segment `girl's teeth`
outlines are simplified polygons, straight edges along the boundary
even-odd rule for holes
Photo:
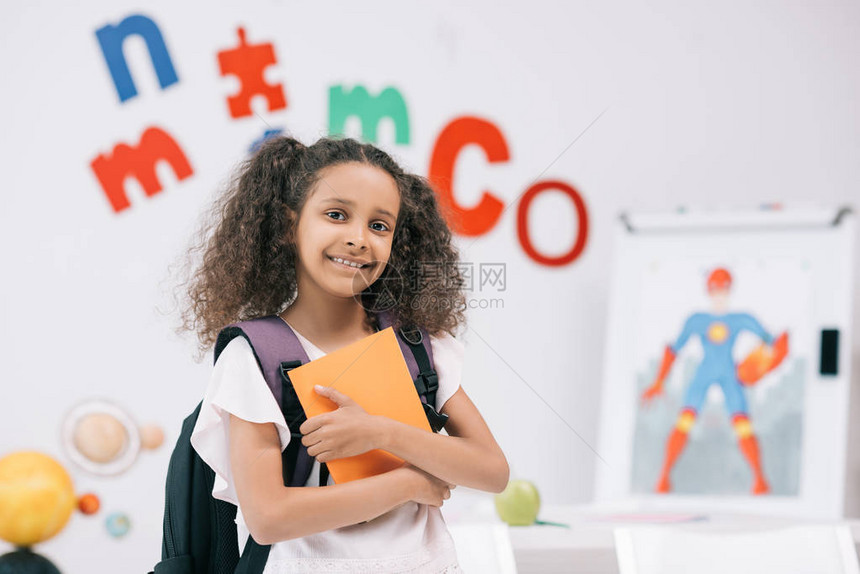
[[[363,266],[350,263],[338,258],[332,258],[332,260],[342,264],[347,265],[354,268],[360,268]]]

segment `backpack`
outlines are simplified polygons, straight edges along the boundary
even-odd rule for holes
[[[149,574],[262,574],[271,546],[258,544],[249,536],[240,558],[238,547],[235,505],[212,497],[215,473],[197,454],[189,441],[202,405],[202,400],[185,420],[171,456],[166,479],[161,560]],[[219,333],[214,350],[215,361],[230,341],[237,336],[245,337],[252,349],[269,388],[279,405],[288,425],[292,439],[282,453],[283,485],[297,487],[306,486],[314,461],[301,441],[302,435],[298,430],[306,417],[288,375],[290,370],[308,362],[308,357],[292,329],[278,316],[272,315],[228,325]],[[429,337],[425,329],[401,327],[395,333],[433,432],[439,432],[444,426],[448,417],[435,411],[434,405],[438,386],[438,377],[433,367],[432,352]],[[393,325],[388,312],[379,313],[380,330]],[[323,462],[320,467],[320,487],[328,483],[328,467]]]

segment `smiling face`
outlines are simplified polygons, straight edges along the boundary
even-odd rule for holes
[[[384,170],[362,163],[351,162],[327,167],[322,170],[302,209],[297,226],[295,240],[298,257],[296,265],[299,289],[318,288],[336,297],[353,297],[373,283],[383,272],[390,256],[395,226],[400,207],[400,194],[394,179]],[[362,263],[361,269],[349,264]],[[336,262],[332,258],[340,258],[347,262]]]

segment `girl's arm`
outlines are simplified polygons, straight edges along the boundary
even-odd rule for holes
[[[507,485],[509,474],[507,461],[480,413],[461,387],[445,403],[441,412],[450,416],[446,426],[449,436],[431,433],[383,416],[371,415],[349,397],[332,387],[316,386],[316,392],[334,402],[339,407],[334,411],[311,417],[302,424],[299,430],[304,434],[302,441],[311,456],[322,462],[353,456],[375,449],[386,450],[445,482],[492,492],[501,492]]]
[[[486,491],[498,493],[505,489],[509,479],[509,469],[507,460],[481,415],[461,386],[446,402],[441,412],[450,416],[446,428],[449,436],[431,433],[386,417],[378,417],[381,429],[378,447],[403,459],[446,482]]]
[[[443,498],[450,496],[446,484],[433,477],[422,477],[418,470],[401,467],[393,471],[361,480],[321,488],[287,487],[283,486],[281,450],[277,431],[273,423],[255,423],[246,421],[231,414],[229,431],[230,459],[236,493],[248,528],[255,541],[263,545],[300,537],[373,519],[419,496],[424,498],[419,502],[441,506]]]

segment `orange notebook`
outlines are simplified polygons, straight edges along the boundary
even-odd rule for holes
[[[332,387],[350,397],[370,414],[384,416],[432,432],[392,326],[359,341],[291,370],[289,374],[299,399],[308,418],[336,410],[336,404],[312,390],[315,384]],[[387,472],[401,465],[404,460],[378,448],[356,456],[326,462],[335,483],[343,483]]]

